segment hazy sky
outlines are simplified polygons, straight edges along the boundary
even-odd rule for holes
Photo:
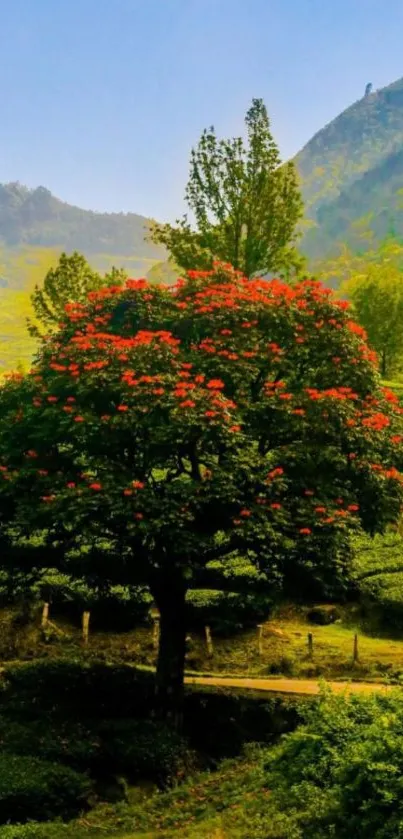
[[[264,97],[271,117],[273,130],[283,157],[292,156],[316,131],[363,94],[367,81],[380,88],[403,75],[403,0],[0,0],[0,181],[18,180],[30,186],[44,185],[62,199],[86,208],[114,211],[130,210],[163,219],[173,219],[184,210],[182,198],[187,174],[189,150],[204,128],[214,124],[219,135],[235,136],[243,132],[243,118],[252,97]]]

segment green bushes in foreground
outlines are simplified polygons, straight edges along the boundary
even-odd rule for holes
[[[403,697],[400,692],[362,696],[340,696],[324,691],[319,701],[302,703],[303,724],[283,737],[277,745],[248,751],[243,761],[223,763],[217,772],[194,776],[187,783],[138,803],[119,805],[118,809],[101,807],[88,816],[88,830],[84,832],[81,824],[8,827],[0,830],[0,839],[84,839],[98,835],[96,828],[102,824],[105,837],[115,835],[119,828],[124,836],[163,835],[170,839],[208,839],[215,835],[233,839],[352,839],[400,839],[403,834]]]
[[[305,724],[286,736],[281,744],[271,752],[266,764],[267,781],[273,793],[273,800],[280,811],[295,817],[297,839],[331,837],[339,839],[399,839],[403,834],[403,698],[400,692],[364,697],[351,696],[343,697],[325,693],[320,701],[307,711]]]
[[[65,819],[71,818],[87,807],[91,786],[89,778],[65,766],[43,761],[34,757],[25,757],[7,754],[0,754],[0,823],[5,823],[9,821],[24,822],[30,819],[47,820],[59,816]]]

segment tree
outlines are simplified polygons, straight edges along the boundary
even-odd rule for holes
[[[346,303],[336,301],[317,281],[305,281],[292,287],[279,281],[248,280],[238,273],[217,264],[212,272],[191,272],[173,288],[134,281],[89,293],[87,303],[68,304],[60,329],[42,344],[31,375],[13,378],[0,389],[0,516],[19,538],[45,533],[45,546],[59,554],[59,567],[71,575],[102,584],[148,585],[161,613],[161,628],[157,672],[157,693],[162,711],[179,719],[182,700],[186,629],[185,601],[186,591],[213,559],[223,563],[237,551],[256,565],[274,588],[301,573],[343,578],[349,531],[360,526],[372,534],[398,518],[401,503],[402,411],[394,394],[380,388],[372,351],[367,348],[363,330],[352,321]]]
[[[246,116],[247,146],[241,137],[218,140],[213,127],[204,131],[197,147],[191,151],[190,173],[185,195],[187,203],[195,218],[196,230],[191,227],[185,215],[175,226],[154,223],[151,235],[153,242],[164,244],[171,254],[174,261],[184,269],[211,268],[214,259],[219,259],[241,270],[246,277],[301,268],[303,260],[296,250],[296,227],[302,216],[302,203],[293,162],[281,163],[278,149],[272,136],[266,107],[261,99],[254,99]]]
[[[385,377],[391,373],[398,363],[403,352],[403,286],[402,281],[403,259],[403,246],[395,239],[391,237],[384,240],[377,249],[371,249],[368,253],[355,255],[345,249],[339,257],[329,266],[330,274],[334,275],[338,271],[344,278],[340,292],[351,300],[358,320],[366,330],[370,344],[379,355],[381,374]]]
[[[46,275],[42,285],[36,285],[31,296],[31,301],[34,314],[34,321],[27,319],[28,330],[33,337],[41,337],[38,323],[48,331],[56,329],[59,322],[64,317],[65,305],[73,301],[78,302],[86,300],[88,292],[106,285],[123,283],[127,276],[126,271],[112,267],[111,271],[103,277],[97,272],[93,271],[83,255],[75,252],[71,255],[62,252],[56,269],[51,268]]]

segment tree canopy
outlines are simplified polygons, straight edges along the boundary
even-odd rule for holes
[[[343,578],[350,530],[361,527],[373,534],[398,517],[401,503],[402,411],[394,394],[380,387],[374,354],[367,346],[364,330],[352,320],[346,303],[337,300],[319,282],[307,280],[292,287],[279,281],[248,280],[239,272],[218,263],[211,272],[192,272],[172,287],[132,280],[88,293],[86,302],[68,303],[60,327],[42,343],[30,375],[11,378],[0,390],[0,511],[3,534],[42,535],[45,547],[57,552],[59,567],[73,575],[103,584],[148,585],[160,609],[162,626],[157,678],[164,702],[178,705],[182,689],[185,647],[185,592],[208,562],[241,553],[261,569],[273,587],[290,578]]]
[[[75,251],[72,255],[61,254],[56,268],[50,268],[41,284],[36,284],[31,297],[34,319],[28,319],[28,330],[33,337],[40,337],[40,325],[48,331],[56,329],[60,320],[64,317],[66,303],[85,301],[89,292],[104,286],[123,283],[127,276],[124,270],[112,267],[111,271],[103,276],[92,269],[83,255]]]
[[[403,312],[403,286],[401,280],[403,265],[403,247],[401,242],[393,236],[387,237],[378,245],[372,241],[373,237],[371,230],[366,229],[366,223],[364,218],[360,224],[362,231],[362,238],[369,249],[363,252],[353,252],[346,245],[342,248],[338,256],[333,259],[318,264],[318,268],[322,276],[332,284],[341,282],[339,293],[351,301],[355,315],[366,331],[369,343],[377,353],[379,357],[381,373],[385,377],[394,372],[399,365],[403,352],[403,331],[401,327]]]
[[[293,162],[281,163],[279,152],[271,133],[268,115],[262,99],[254,99],[245,119],[247,143],[240,137],[218,140],[213,127],[204,131],[196,148],[191,150],[190,171],[185,197],[196,224],[195,230],[186,216],[176,225],[154,223],[151,236],[153,241],[165,245],[176,263],[184,269],[211,268],[214,258],[230,263],[247,277],[291,270],[301,267],[303,260],[294,247],[297,239],[296,227],[302,216],[302,201]]]

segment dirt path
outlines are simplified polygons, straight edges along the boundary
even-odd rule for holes
[[[286,679],[280,678],[273,679],[218,677],[220,676],[199,677],[189,676],[185,678],[185,684],[193,684],[223,687],[242,688],[259,691],[301,695],[317,695],[320,690],[320,685],[317,681],[311,680]],[[391,690],[391,686],[378,683],[352,682],[327,682],[326,684],[336,693],[341,693],[345,690],[359,694],[369,694],[375,692]]]

